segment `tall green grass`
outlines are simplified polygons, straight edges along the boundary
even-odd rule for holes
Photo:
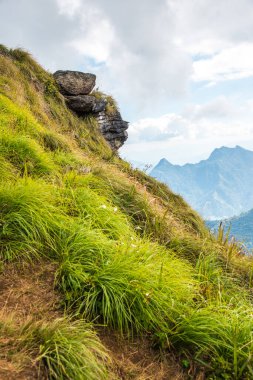
[[[8,181],[15,180],[19,175],[18,171],[16,170],[12,164],[2,157],[0,155],[0,182],[2,182],[6,183],[6,181]]]
[[[29,258],[35,255],[36,256],[48,253],[54,243],[53,237],[56,236],[62,222],[60,213],[55,204],[54,194],[51,186],[39,181],[33,181],[29,179],[24,179],[14,183],[1,184],[0,189],[0,255],[3,260],[11,260],[21,258]]]
[[[29,322],[24,325],[21,330],[21,340],[20,344],[30,350],[39,351],[36,360],[43,363],[47,369],[49,379],[60,380],[68,379],[87,380],[108,379],[108,372],[105,366],[109,364],[109,357],[105,349],[91,326],[83,321],[78,321],[62,319],[57,319],[52,322],[44,323],[46,322]]]
[[[253,338],[252,308],[246,305],[244,307],[232,309],[225,305],[220,307],[209,307],[197,310],[193,310],[180,316],[176,325],[173,331],[168,338],[173,345],[175,347],[183,352],[194,352],[194,361],[205,368],[210,378],[221,379],[251,379],[253,372],[253,360],[252,356]]]
[[[42,175],[49,174],[54,169],[53,163],[47,155],[43,151],[39,145],[33,140],[29,138],[25,137],[18,137],[9,135],[0,135],[0,155],[8,161],[17,169],[18,169],[21,175],[26,174]]]
[[[124,239],[130,239],[130,236],[134,235],[134,231],[131,227],[129,222],[117,206],[109,203],[107,199],[88,188],[83,186],[76,187],[78,188],[69,187],[64,189],[61,195],[62,198],[66,203],[70,215],[75,215],[82,219],[89,221],[93,228],[102,230],[106,235],[115,240],[120,239],[124,236]]]
[[[171,234],[170,228],[166,222],[166,210],[162,216],[154,211],[152,205],[145,195],[138,191],[137,186],[127,178],[121,175],[115,178],[115,171],[110,167],[107,168],[98,166],[93,170],[94,176],[90,177],[90,181],[87,181],[87,185],[96,191],[102,192],[116,206],[128,217],[136,230],[142,237],[149,238],[162,243],[167,242]]]
[[[57,277],[57,283],[66,296],[69,305],[74,305],[82,315],[91,320],[96,320],[118,330],[122,333],[127,333],[144,331],[149,332],[164,330],[172,317],[174,303],[190,302],[196,290],[190,266],[163,252],[156,245],[139,243],[138,241],[131,241],[127,247],[125,242],[120,242],[114,245],[113,249],[106,251],[101,251],[95,256],[90,254],[91,248],[82,252],[73,250],[72,254],[66,255],[58,270]]]
[[[108,368],[110,363],[110,359],[107,351],[100,341],[92,326],[84,321],[67,318],[59,318],[49,322],[41,321],[27,320],[18,324],[14,323],[15,315],[10,318],[1,313],[0,318],[1,346],[0,359],[5,358],[16,360],[21,368],[30,364],[38,373],[37,378],[46,378],[52,380],[87,380],[108,379]],[[17,379],[20,373],[16,373]]]
[[[178,196],[174,194],[165,186],[121,160],[113,153],[99,132],[96,120],[91,117],[79,119],[67,109],[51,75],[47,73],[26,53],[20,50],[10,50],[0,46],[0,90],[5,95],[0,95],[0,261],[30,260],[44,256],[54,261],[58,267],[55,281],[68,312],[75,313],[75,320],[58,320],[54,322],[29,322],[19,329],[0,325],[1,334],[17,334],[18,349],[34,353],[38,362],[44,363],[51,379],[102,379],[108,376],[105,367],[107,355],[93,331],[82,319],[104,324],[124,335],[146,335],[153,338],[163,349],[173,348],[205,370],[210,379],[253,379],[252,341],[252,259],[245,257],[235,243],[230,241],[221,227],[217,238],[210,236],[201,218]]]
[[[43,132],[43,128],[40,124],[34,117],[30,111],[25,107],[21,107],[16,104],[5,96],[0,94],[0,123],[1,127],[8,131],[15,132],[22,135],[22,134],[29,135],[34,138],[39,137],[39,134]]]

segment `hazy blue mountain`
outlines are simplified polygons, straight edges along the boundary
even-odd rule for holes
[[[222,147],[214,150],[207,160],[203,160],[196,164],[174,165],[163,158],[152,170],[150,174],[154,177],[167,184],[175,192],[181,194],[205,219],[221,219],[234,216],[253,208],[253,152],[238,146],[234,148]]]
[[[251,210],[236,217],[231,218],[223,220],[223,224],[226,230],[230,227],[230,237],[234,236],[236,240],[244,244],[248,249],[253,249],[253,208]],[[216,232],[218,228],[221,221],[208,221],[206,222],[210,229]]]

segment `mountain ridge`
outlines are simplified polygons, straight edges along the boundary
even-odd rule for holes
[[[253,194],[250,192],[253,185],[253,152],[239,146],[232,148],[222,146],[214,150],[206,160],[202,160],[195,164],[174,165],[165,159],[160,160],[158,164],[151,170],[149,174],[170,186],[172,190],[181,195],[206,219],[221,219],[225,217],[231,217],[246,211],[253,207]]]

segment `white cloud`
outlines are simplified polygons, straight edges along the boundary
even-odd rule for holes
[[[253,75],[253,16],[251,0],[222,0],[218,1],[208,0],[130,0],[126,1],[112,0],[1,0],[0,7],[1,41],[12,47],[22,46],[30,50],[41,63],[51,70],[65,68],[95,71],[104,90],[116,95],[121,106],[132,103],[132,110],[135,116],[146,115],[151,116],[166,112],[166,108],[172,101],[185,96],[190,80],[198,81],[207,81],[211,84],[221,81],[243,78]]]
[[[253,117],[251,100],[245,99],[244,104],[238,105],[237,95],[240,84],[232,81],[253,76],[253,9],[252,0],[126,0],[0,0],[0,42],[12,47],[23,47],[29,50],[41,64],[51,71],[59,69],[69,69],[95,72],[97,76],[97,83],[101,89],[115,96],[126,119],[139,120],[130,126],[128,149],[135,144],[147,144],[145,148],[150,149],[151,141],[157,141],[154,145],[159,152],[159,146],[188,140],[193,142],[220,138],[226,141],[244,136],[249,140],[252,133],[251,121]],[[200,96],[209,99],[221,86],[216,84],[230,80],[230,99],[221,96],[204,104]],[[196,104],[190,104],[182,108],[182,112],[174,112],[178,109],[177,100],[182,99],[189,104],[193,93]]]
[[[192,78],[196,81],[208,81],[215,82],[245,78],[253,76],[253,43],[241,43],[241,44],[231,47],[224,49],[218,53],[214,55],[207,58],[201,59],[194,62],[193,66],[194,70]]]
[[[184,164],[188,162],[196,163],[202,159],[206,159],[216,147],[225,146],[233,147],[239,145],[252,150],[253,144],[253,98],[242,102],[236,97],[228,98],[220,96],[207,103],[199,104],[189,104],[183,108],[182,112],[177,114],[173,113],[164,115],[158,118],[150,118],[142,119],[130,125],[129,131],[130,137],[128,141],[121,149],[121,156],[131,161],[140,162],[144,164],[156,164],[163,156],[171,162],[175,164]]]
[[[168,114],[162,116],[158,118],[150,118],[142,119],[130,125],[129,132],[129,143],[141,141],[161,141],[170,139],[178,136],[185,135],[189,134],[187,123],[185,119],[182,116],[174,114]]]
[[[207,103],[201,104],[187,105],[183,111],[183,115],[186,117],[196,121],[206,119],[210,120],[212,122],[216,119],[223,119],[227,117],[232,117],[236,113],[236,109],[232,103],[227,97],[223,96],[218,96],[220,97],[215,98]]]
[[[167,0],[175,17],[175,23],[177,27],[177,37],[175,43],[189,53],[194,59],[193,67],[194,71],[192,77],[193,81],[208,81],[214,84],[221,81],[233,80],[253,76],[253,5],[251,0],[221,0],[217,1],[209,0],[179,0]]]
[[[116,95],[121,106],[131,102],[134,106],[136,114],[159,111],[160,106],[165,108],[169,100],[184,94],[191,74],[192,64],[190,56],[182,49],[174,44],[175,30],[173,15],[165,0],[141,0],[137,2],[133,0],[124,1],[110,0],[54,0],[3,0],[0,4],[1,41],[12,47],[22,46],[31,51],[47,69],[54,70],[64,68],[95,71],[98,77],[98,82],[103,84],[103,89]]]
[[[168,3],[174,15],[177,30],[178,40],[191,54],[205,54],[212,55],[224,49],[243,42],[248,42],[253,40],[253,23],[252,0],[221,0],[217,1],[209,0],[167,0]]]
[[[100,19],[94,16],[95,22],[99,22],[99,28],[95,28],[90,26],[92,20],[88,20],[87,24],[91,27],[86,27],[82,37],[78,36],[68,43],[80,54],[93,59],[98,63],[104,62],[108,60],[110,56],[113,47],[114,39],[114,34],[112,28],[110,24],[107,20]]]
[[[241,135],[250,137],[253,136],[253,123],[252,125],[253,114],[252,101],[247,101],[241,105],[237,103],[237,99],[228,99],[222,96],[204,104],[199,104],[187,105],[180,114],[167,114],[157,118],[145,118],[131,124],[129,130],[129,136],[128,145],[133,144],[151,141],[167,141],[179,139],[184,140],[191,139],[196,141],[199,139],[209,139],[221,137],[228,138],[241,138]]]
[[[57,4],[58,4],[59,10],[61,14],[64,14],[70,17],[72,17],[77,13],[81,6],[81,0],[56,0]]]

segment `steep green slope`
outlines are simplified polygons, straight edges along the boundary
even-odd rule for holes
[[[252,335],[253,328],[251,295],[252,261],[242,255],[237,247],[224,239],[221,230],[218,239],[211,236],[200,217],[178,196],[174,194],[165,186],[130,166],[113,153],[101,135],[95,120],[91,117],[80,119],[67,109],[51,75],[43,70],[28,54],[20,50],[9,50],[2,46],[0,57],[0,219],[0,254],[3,275],[10,265],[31,265],[37,261],[41,267],[51,262],[54,268],[55,288],[61,300],[59,314],[41,315],[31,318],[10,318],[7,307],[0,315],[1,347],[0,360],[24,367],[32,363],[40,378],[59,379],[103,379],[128,378],[117,373],[110,354],[100,341],[96,333],[105,325],[103,334],[116,333],[118,337],[133,340],[143,336],[165,353],[169,350],[177,354],[178,361],[193,378],[204,371],[210,379],[230,378],[239,379],[251,378],[253,372]]]

